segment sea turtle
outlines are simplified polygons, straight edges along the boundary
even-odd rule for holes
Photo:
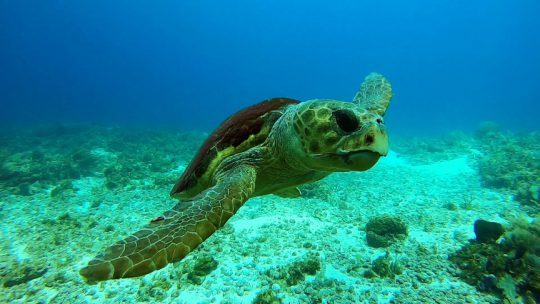
[[[279,98],[270,99],[240,111],[229,118],[209,136],[169,194],[182,200],[172,209],[153,219],[141,230],[109,247],[105,252],[92,259],[79,273],[88,280],[97,281],[142,276],[165,266],[169,263],[180,261],[226,222],[250,197],[271,194],[295,198],[301,194],[297,186],[320,180],[333,172],[362,171],[370,169],[380,158],[388,154],[388,140],[383,118],[392,96],[391,85],[382,75],[373,72],[365,78],[352,103],[327,99],[318,99],[301,102],[293,99]]]

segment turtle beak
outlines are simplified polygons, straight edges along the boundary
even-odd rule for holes
[[[384,129],[378,126],[373,125],[365,130],[361,130],[356,134],[346,139],[341,148],[337,149],[339,154],[348,154],[363,151],[370,151],[379,154],[379,156],[386,156],[389,150],[388,137]]]
[[[374,152],[369,150],[362,150],[348,153],[342,155],[342,158],[349,168],[355,171],[364,171],[369,169],[373,167],[377,162],[381,156],[378,152]]]
[[[382,156],[387,156],[388,154],[389,149],[388,138],[387,134],[384,132],[384,133],[379,130],[376,135],[375,135],[371,145],[369,146],[368,150],[375,152]]]

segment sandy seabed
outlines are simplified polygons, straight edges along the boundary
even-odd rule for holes
[[[167,197],[171,185],[165,182],[157,184],[153,175],[131,179],[128,185],[111,190],[104,186],[106,179],[102,174],[92,174],[74,179],[70,188],[59,196],[50,196],[55,187],[22,196],[2,188],[0,192],[0,268],[3,284],[0,288],[0,303],[253,303],[260,294],[273,295],[273,301],[257,303],[408,303],[500,303],[500,299],[479,291],[458,278],[459,271],[447,258],[474,237],[473,222],[480,218],[505,224],[512,218],[523,215],[519,204],[507,193],[484,188],[474,164],[477,151],[470,149],[462,153],[424,162],[416,161],[422,157],[392,152],[368,172],[334,174],[320,182],[301,188],[304,197],[292,199],[270,195],[249,200],[227,224],[184,260],[143,277],[87,284],[77,271],[105,247],[126,236],[176,203]],[[369,219],[381,215],[398,216],[408,225],[407,239],[388,248],[372,248],[367,245],[364,227]],[[304,275],[292,283],[286,279],[292,266],[307,259],[316,259],[320,267],[312,274]],[[166,173],[172,176],[179,176],[202,139],[184,142],[186,152],[172,164],[174,169]],[[387,255],[399,272],[391,276],[366,276],[378,258]],[[115,153],[98,144],[92,151],[104,160],[113,161]],[[190,274],[204,259],[213,261],[207,273],[198,277]]]

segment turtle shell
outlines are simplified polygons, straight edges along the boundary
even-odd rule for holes
[[[209,186],[212,175],[214,171],[223,159],[231,155],[239,153],[262,143],[267,137],[273,125],[283,113],[282,109],[288,105],[300,103],[298,100],[286,98],[272,98],[264,101],[244,109],[231,116],[227,119],[209,136],[201,147],[198,152],[171,191],[170,195],[174,197],[183,198],[189,198],[194,196]]]

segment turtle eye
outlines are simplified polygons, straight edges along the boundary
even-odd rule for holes
[[[359,128],[359,124],[358,120],[355,115],[351,111],[345,110],[338,110],[333,112],[333,115],[339,128],[348,133],[354,132],[355,131]]]

